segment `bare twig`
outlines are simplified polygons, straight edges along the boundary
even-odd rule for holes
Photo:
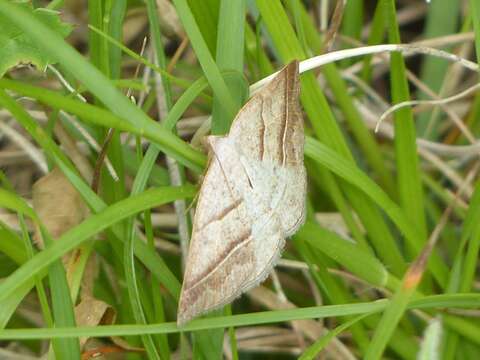
[[[276,293],[277,293],[278,300],[283,303],[287,303],[288,299],[284,292],[280,281],[277,275],[275,270],[273,270],[270,275],[272,279]],[[299,347],[302,349],[305,349],[305,342],[303,337],[298,327],[298,323],[294,322],[292,322],[292,327],[296,335]]]
[[[389,115],[402,108],[420,105],[428,106],[443,105],[456,101],[473,93],[480,89],[480,84],[475,84],[475,85],[459,93],[449,97],[441,99],[435,100],[415,100],[407,101],[396,104],[391,107],[381,115],[379,119],[375,128],[375,132],[377,132],[381,124]],[[473,144],[477,141],[469,131],[467,137]]]
[[[100,181],[101,170],[107,156],[107,151],[112,139],[116,132],[116,129],[110,128],[105,136],[103,144],[100,152],[97,158],[94,169],[93,179],[91,185],[92,191],[98,192],[99,185]],[[142,56],[146,46],[147,38],[145,37],[142,43],[142,47],[140,52],[140,56]],[[138,76],[141,64],[140,63],[136,66],[133,78],[137,78]],[[126,97],[130,99],[131,93],[131,88],[129,88],[126,93]],[[118,176],[117,178],[113,177],[114,181],[118,181]]]
[[[184,52],[186,50],[189,43],[189,39],[187,36],[183,37],[182,41],[172,57],[166,69],[167,72],[170,73],[172,72],[179,59],[180,59]]]
[[[324,53],[329,52],[331,48],[334,43],[336,35],[341,24],[344,11],[345,3],[346,5],[346,0],[339,0],[336,5],[331,20],[330,28],[326,34],[324,40],[322,47]]]

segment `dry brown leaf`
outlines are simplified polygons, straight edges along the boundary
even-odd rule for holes
[[[75,308],[75,315],[77,326],[96,326],[100,324],[107,325],[114,324],[116,317],[116,312],[111,306],[103,301],[94,298],[93,293],[94,284],[98,271],[95,255],[90,256],[84,270],[81,287],[81,301]],[[74,252],[67,266],[67,278],[70,278],[76,269],[78,264],[79,250]],[[88,338],[80,338],[80,345],[83,347],[88,340]],[[113,341],[116,345],[121,346],[114,341]]]
[[[104,302],[96,299],[92,297],[86,296],[81,301],[75,308],[75,317],[77,326],[96,326],[100,324],[106,324],[106,325],[114,323],[116,315],[114,309]],[[89,338],[85,337],[80,339],[80,346],[83,347]]]
[[[61,171],[60,169],[56,168],[48,174],[39,179],[33,186],[33,207],[37,213],[41,221],[54,239],[58,238],[64,233],[81,222],[88,215],[88,210],[81,196]],[[35,238],[40,246],[44,246],[37,228]]]
[[[145,351],[142,347],[138,347],[130,345],[127,341],[120,337],[110,337],[111,341],[116,345],[121,348],[125,350],[137,352],[141,352]]]
[[[285,242],[285,238],[294,234],[305,219],[306,171],[303,163],[304,153],[304,138],[303,121],[298,103],[299,89],[298,61],[292,61],[267,85],[254,95],[238,113],[227,136],[209,136],[208,141],[213,155],[200,191],[180,301],[177,322],[183,324],[198,315],[228,303],[266,278],[279,258]]]

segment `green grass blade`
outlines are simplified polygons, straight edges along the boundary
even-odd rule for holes
[[[75,337],[89,336],[96,337],[140,335],[145,334],[176,333],[184,331],[193,331],[234,326],[246,326],[305,319],[318,319],[331,317],[366,314],[382,311],[388,304],[389,300],[376,300],[378,301],[350,304],[332,305],[272,311],[265,311],[246,314],[199,319],[194,320],[179,329],[174,322],[149,325],[110,325],[91,327],[40,329],[11,329],[0,331],[0,340],[13,339],[37,339]],[[473,308],[477,308],[480,298],[480,294],[456,294],[454,295],[439,295],[427,296],[421,299],[411,301],[407,309]],[[462,318],[452,317],[453,321],[448,320],[454,327],[464,323]]]
[[[323,256],[322,241],[315,238],[315,246],[308,244],[302,239],[295,235],[294,239],[296,248],[308,265],[314,280],[319,290],[325,298],[325,304],[338,304],[356,302],[355,297],[351,296],[345,285],[328,272],[328,267],[334,267],[335,265],[329,258],[329,249],[325,251],[326,256]],[[351,329],[353,338],[363,352],[370,341],[363,325],[359,323],[353,325]],[[353,317],[346,317],[339,320],[343,323],[348,321]]]
[[[295,237],[301,239],[322,252],[356,275],[374,285],[383,287],[387,284],[388,274],[385,268],[376,258],[366,251],[349,241],[340,237],[334,233],[327,230],[312,222],[307,222],[298,232]]]
[[[396,192],[392,176],[385,167],[385,160],[381,154],[380,148],[367,128],[351,97],[349,95],[348,89],[339,72],[332,63],[323,67],[323,72],[339,106],[342,110],[354,135],[367,159],[372,168],[379,177],[379,181],[389,194],[396,197]]]
[[[197,56],[204,73],[210,84],[216,96],[221,99],[222,105],[229,118],[233,118],[235,114],[235,104],[228,88],[203,38],[193,15],[186,0],[173,0],[175,7],[189,38]]]
[[[463,224],[462,232],[460,240],[450,273],[447,290],[450,294],[471,288],[478,261],[478,255],[480,244],[480,227],[478,221],[480,214],[480,183],[477,183],[473,194],[471,198],[467,214]],[[459,334],[453,331],[446,331],[443,349],[444,357],[447,360],[454,359],[458,352]]]
[[[66,273],[61,260],[57,260],[49,267],[49,281],[55,327],[75,326],[75,318],[72,300],[66,277]],[[53,341],[53,347],[56,357],[62,359],[80,359],[80,347],[78,339],[67,338],[60,341],[57,340]]]
[[[385,29],[384,2],[382,1],[377,1],[377,3],[371,23],[371,28],[370,33],[368,37],[367,44],[370,45],[375,45],[380,44],[385,34]],[[363,61],[362,79],[368,82],[370,81],[371,77],[372,68],[371,63],[372,55],[366,55]]]
[[[147,12],[149,21],[149,25],[155,51],[155,55],[157,60],[158,65],[165,71],[161,73],[162,81],[162,87],[164,91],[164,96],[167,108],[170,109],[172,106],[173,101],[172,98],[172,92],[169,80],[165,73],[166,73],[165,69],[167,65],[162,42],[160,30],[160,25],[158,17],[158,10],[154,1],[152,0],[146,0]]]
[[[354,213],[349,206],[347,201],[339,186],[337,184],[332,174],[319,167],[307,160],[306,162],[307,170],[310,176],[321,188],[325,188],[325,191],[331,199],[342,216],[352,236],[358,244],[366,249],[371,249],[360,227],[354,217]]]
[[[346,84],[335,64],[328,64],[322,67],[322,71],[333,93],[338,104],[342,111],[355,138],[365,155],[369,164],[380,179],[380,183],[384,186],[389,194],[395,194],[393,178],[384,165],[385,161],[381,154],[380,148],[372,135],[367,128],[359,112],[354,104],[354,100],[350,95]],[[322,40],[308,13],[305,11],[304,7],[299,4],[299,0],[293,0],[287,4],[297,3],[302,16],[302,23],[309,40],[309,43],[314,53],[319,54],[322,49]]]
[[[44,287],[42,281],[37,278],[35,281],[35,284],[45,323],[47,326],[52,327],[54,324],[49,304],[48,303],[46,292]],[[24,240],[25,250],[28,256],[28,259],[31,259],[34,255],[34,251],[31,240],[25,220],[23,216],[20,214],[18,215],[23,239]]]
[[[443,318],[444,323],[449,329],[453,330],[461,336],[478,345],[480,345],[480,339],[478,336],[480,330],[479,329],[478,323],[459,317],[454,317],[446,314]]]
[[[154,164],[147,183],[151,186],[164,186],[170,183],[168,172],[165,168],[157,164]],[[126,171],[131,177],[138,173],[141,161],[131,149],[125,147],[123,157],[126,163]]]
[[[394,114],[395,140],[395,150],[398,185],[400,203],[402,207],[412,223],[414,223],[421,235],[414,240],[421,246],[426,242],[427,229],[424,208],[424,197],[422,187],[416,143],[416,137],[415,126],[412,109],[408,107],[400,110]],[[391,82],[392,102],[397,103],[410,100],[410,96],[409,92],[404,60],[400,53],[392,53],[390,66]],[[392,0],[387,0],[385,9],[389,27],[389,40],[393,43],[401,43],[396,17],[395,2]],[[418,253],[418,246],[413,249],[409,243],[410,254],[414,258]]]
[[[361,34],[364,18],[364,11],[365,1],[361,0],[355,0],[351,1],[346,1],[345,4],[340,31],[341,34],[356,40],[360,40]],[[347,60],[345,63],[349,64],[352,62]]]
[[[126,54],[137,61],[168,79],[173,83],[183,88],[187,88],[189,85],[188,81],[175,76],[164,70],[160,67],[149,61],[144,57],[138,54],[131,50],[120,42],[103,31],[92,25],[89,25],[89,29],[93,32],[101,36],[107,41],[117,48],[122,50]],[[115,83],[122,80],[117,80],[111,82]]]
[[[480,234],[478,230],[478,212],[480,208],[480,185],[477,183],[475,187],[475,191],[471,199],[466,217],[463,226],[461,240],[455,257],[450,275],[448,287],[448,292],[457,292],[464,288],[470,288],[477,264],[480,241]],[[459,334],[464,334],[464,337],[471,339],[477,330],[467,324],[460,324],[454,319],[448,317],[443,319],[451,324],[455,324],[454,331],[447,331],[444,343],[443,351],[445,360],[452,360],[460,356],[458,347],[460,336]],[[475,34],[475,45],[477,62],[480,62],[480,7],[477,1],[470,1],[470,12],[472,17],[473,27]],[[474,119],[477,118],[479,99],[478,94],[472,105],[472,110],[465,122],[470,125],[475,134],[477,134]]]
[[[90,30],[88,36],[89,34],[89,40],[88,38],[89,45],[90,61],[96,66],[100,69],[101,59],[101,55],[102,39],[99,35],[95,33]],[[98,28],[102,28],[102,14],[103,12],[102,7],[103,1],[92,0],[88,0],[88,16],[89,24],[94,26]]]
[[[407,307],[416,288],[416,286],[407,286],[407,281],[408,271],[404,278],[404,282],[400,288],[396,292],[387,306],[375,330],[373,337],[365,355],[365,359],[368,360],[380,359],[384,350]]]
[[[108,30],[112,37],[120,41],[122,39],[123,31],[123,23],[126,11],[127,5],[127,0],[115,0],[112,4],[110,16],[110,26]],[[120,77],[121,69],[121,49],[114,46],[110,46],[109,50],[110,58],[109,56],[110,64],[109,64],[111,79],[117,79]]]
[[[24,225],[23,216],[19,214],[25,246],[22,246],[22,241],[16,233],[15,233],[0,221],[0,237],[3,241],[0,241],[0,252],[2,252],[18,264],[22,264],[30,258],[30,251],[27,247],[31,249],[31,243],[26,244],[26,241],[30,241]],[[32,278],[31,281],[10,296],[7,300],[3,301],[0,307],[0,329],[6,328],[5,327],[20,303],[28,293],[34,283]],[[41,303],[45,321],[48,326],[52,325],[51,313],[47,303],[45,291],[42,283],[38,280],[34,282],[37,287],[39,298]],[[0,194],[0,199],[3,197]]]
[[[478,265],[478,258],[480,247],[480,224],[478,220],[480,217],[480,182],[477,182],[474,193],[471,199],[466,219],[465,220],[462,234],[460,252],[465,248],[464,263],[459,284],[459,291],[470,290],[472,287],[474,282],[476,270]]]
[[[247,60],[249,67],[253,67],[251,72],[255,74],[254,79],[256,81],[260,80],[261,78],[265,77],[274,72],[274,70],[262,45],[257,39],[256,35],[249,24],[246,24],[245,27],[245,49]]]
[[[429,10],[426,15],[426,22],[422,38],[426,39],[451,35],[455,33],[457,29],[459,16],[460,2],[445,0],[439,0],[429,3]],[[448,62],[442,59],[431,57],[426,57],[421,66],[421,79],[429,88],[438,93],[445,79],[445,75],[449,66]],[[423,112],[418,116],[417,123],[417,127],[419,134],[423,135],[429,124],[429,119],[432,112]],[[423,93],[419,93],[419,99],[431,99]],[[437,140],[438,136],[438,130],[433,128],[434,134],[432,138]]]
[[[13,293],[7,298],[0,303],[0,333],[6,327],[12,316],[22,301],[27,296],[31,289],[34,285],[34,279],[29,279],[25,284],[20,287]]]
[[[308,347],[298,359],[301,360],[312,360],[316,358],[319,354],[331,340],[335,337],[339,335],[353,325],[368,315],[364,314],[356,317],[338,326],[333,330],[330,331],[326,334],[321,337],[317,340],[309,347]]]
[[[222,99],[215,93],[212,111],[212,127],[211,131],[213,135],[223,135],[227,133],[234,116],[238,111],[247,97],[248,88],[243,77],[244,42],[245,6],[245,0],[230,1],[226,0],[220,1],[220,9],[217,35],[217,51],[216,60],[219,70],[231,70],[235,75],[225,81],[230,91],[235,106],[231,114],[223,108],[221,103]]]
[[[477,60],[478,63],[480,63],[480,5],[477,1],[473,0],[471,0],[470,3],[470,10],[472,14],[473,26],[475,34],[475,45]]]
[[[125,278],[127,282],[127,286],[130,302],[136,323],[143,324],[148,324],[143,310],[135,272],[134,242],[136,229],[134,226],[134,219],[130,218],[127,222],[127,227],[128,231],[126,240],[124,244],[124,260]],[[150,334],[142,335],[142,341],[149,359],[161,359],[160,355]]]
[[[197,22],[198,28],[212,56],[216,56],[217,32],[219,17],[220,0],[203,0],[205,1],[188,0],[188,5],[195,20]]]
[[[16,194],[10,191],[0,188],[0,203],[4,208],[13,210],[19,213],[27,216],[36,221],[38,221],[38,216],[28,204],[17,196]]]
[[[61,8],[64,4],[64,1],[66,0],[52,0],[46,7],[46,8],[54,10],[57,10]]]
[[[0,238],[3,239],[0,243],[0,251],[6,255],[11,259],[18,264],[24,263],[28,258],[27,254],[24,247],[22,246],[22,242],[18,235],[8,228],[4,223],[0,221]]]

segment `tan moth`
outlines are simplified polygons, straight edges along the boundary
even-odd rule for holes
[[[304,138],[303,121],[298,103],[299,91],[299,80],[298,61],[293,61],[279,72],[277,76],[250,99],[238,113],[227,136],[209,136],[207,140],[210,147],[211,159],[199,195],[179,305],[177,322],[181,325],[199,315],[227,304],[265,279],[280,256],[287,236],[293,235],[303,223],[305,217],[306,171],[303,163],[304,149]]]

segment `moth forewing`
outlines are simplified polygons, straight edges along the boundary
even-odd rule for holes
[[[177,323],[182,324],[199,315],[225,305],[266,278],[281,254],[286,237],[291,235],[302,225],[305,215],[306,174],[303,162],[303,149],[304,145],[303,122],[298,106],[299,81],[298,61],[293,61],[279,72],[275,78],[248,101],[234,119],[229,135],[222,137],[208,137],[212,154],[206,174],[200,190],[179,305]]]

